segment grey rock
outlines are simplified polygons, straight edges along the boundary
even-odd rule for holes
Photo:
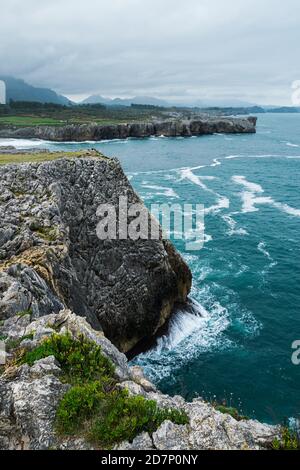
[[[56,438],[54,430],[54,422],[57,408],[59,401],[70,386],[61,383],[57,377],[51,374],[54,364],[47,363],[43,360],[43,364],[36,365],[34,370],[27,366],[22,366],[15,376],[10,381],[8,375],[0,379],[0,449],[48,449],[56,442]]]
[[[155,448],[159,450],[189,450],[189,431],[187,426],[177,425],[169,421],[165,421],[160,427],[153,435],[153,443]]]
[[[147,433],[144,432],[139,435],[134,439],[132,443],[126,442],[126,441],[115,447],[114,450],[122,451],[123,450],[154,450],[153,442],[151,436]]]
[[[62,302],[55,295],[42,277],[31,267],[24,264],[16,264],[8,267],[7,271],[0,271],[0,312],[1,318],[8,318],[20,312],[31,310],[32,314],[32,318],[37,318],[40,316],[47,315],[54,312],[58,312],[65,307]]]
[[[3,233],[0,249],[3,257],[0,266],[0,318],[7,318],[21,310],[32,308],[34,318],[53,313],[57,313],[66,306],[80,316],[85,317],[94,328],[100,330],[122,351],[128,351],[145,337],[151,337],[170,315],[176,302],[185,302],[191,286],[191,272],[169,241],[161,240],[98,240],[96,229],[99,219],[96,213],[100,203],[110,203],[118,209],[119,197],[127,195],[129,203],[141,203],[116,160],[108,159],[93,151],[89,151],[80,158],[60,159],[48,162],[0,166],[0,193],[10,190],[14,196],[6,202],[0,203],[0,229]]]
[[[75,124],[56,127],[42,126],[27,127],[23,128],[11,126],[6,126],[0,129],[0,137],[5,138],[34,138],[53,141],[100,141],[104,139],[123,139],[131,137],[137,137],[141,138],[162,135],[168,137],[182,136],[187,137],[198,135],[203,135],[217,133],[255,133],[257,118],[253,117],[244,118],[220,117],[206,117],[192,120],[176,120],[156,121],[149,123],[140,123],[109,125],[100,125],[95,123],[81,124]]]

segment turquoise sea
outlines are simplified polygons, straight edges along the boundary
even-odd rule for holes
[[[135,358],[134,362],[143,366],[146,373],[165,393],[182,395],[190,400],[197,396],[226,403],[239,408],[243,414],[268,422],[280,422],[284,419],[300,416],[300,366],[293,365],[291,359],[293,341],[300,340],[300,115],[295,114],[259,115],[257,135],[217,135],[192,138],[157,138],[77,144],[73,143],[56,144],[36,141],[0,141],[0,145],[11,144],[21,147],[39,146],[54,149],[97,148],[107,155],[119,158],[134,187],[148,206],[152,203],[202,203],[205,207],[205,244],[200,252],[186,252],[183,241],[174,241],[193,272],[193,287],[191,295],[194,302],[193,312],[178,311],[171,322],[168,335],[159,339],[153,349]]]

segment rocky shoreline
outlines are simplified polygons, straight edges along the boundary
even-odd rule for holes
[[[49,352],[37,355],[38,348],[49,338],[61,338],[62,342],[71,337],[82,345],[84,339],[101,348],[101,353],[111,362],[113,369],[113,388],[100,393],[103,398],[116,397],[120,390],[127,390],[128,397],[140,397],[138,404],[156,403],[158,407],[177,417],[184,413],[187,421],[179,424],[175,420],[167,419],[127,440],[117,439],[116,449],[188,450],[213,449],[269,449],[275,439],[281,440],[281,428],[222,412],[200,398],[188,404],[182,397],[170,397],[161,393],[144,376],[140,367],[130,367],[124,354],[144,338],[151,337],[168,320],[177,302],[186,302],[191,286],[191,274],[188,267],[170,243],[161,239],[145,241],[111,240],[100,241],[96,236],[96,210],[101,201],[116,204],[119,196],[126,194],[131,202],[141,202],[124,174],[118,161],[107,158],[95,151],[83,151],[78,155],[60,156],[53,154],[38,156],[46,161],[21,163],[29,155],[17,154],[20,164],[0,165],[0,335],[7,352],[6,365],[2,368],[0,378],[0,449],[96,449],[102,446],[90,442],[81,431],[68,437],[57,433],[56,418],[61,401],[72,388],[70,376],[64,377],[64,365],[55,354]],[[21,359],[31,352],[35,359],[30,362]]]
[[[194,120],[183,120],[177,121],[171,120],[163,121],[126,124],[100,125],[96,123],[78,124],[74,124],[58,126],[34,126],[30,127],[4,126],[0,126],[0,138],[14,138],[37,139],[61,142],[74,141],[78,142],[83,141],[95,141],[132,138],[142,138],[154,136],[177,137],[187,137],[213,134],[218,133],[234,134],[239,133],[256,133],[256,117],[239,118],[231,117],[222,117],[220,118],[206,118]]]

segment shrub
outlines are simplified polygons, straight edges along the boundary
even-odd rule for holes
[[[65,374],[65,378],[69,383],[73,384],[91,381],[95,380],[104,376],[113,376],[115,368],[111,361],[102,354],[101,347],[81,336],[76,340],[68,333],[63,335],[54,334],[49,338],[45,339],[38,347],[31,351],[29,351],[22,357],[22,362],[31,365],[36,361],[52,355],[58,360]]]
[[[26,316],[31,316],[33,312],[32,313],[32,309],[26,309],[28,310],[21,311],[17,313],[17,316],[21,318],[25,317]]]
[[[249,420],[250,419],[246,416],[242,416],[236,408],[224,406],[225,405],[216,405],[215,408],[218,411],[224,414],[228,414],[238,421],[247,420]]]
[[[298,433],[295,431],[290,430],[287,426],[282,428],[281,437],[281,441],[277,438],[273,441],[272,445],[272,449],[275,450],[299,450],[300,448],[300,441]]]
[[[100,347],[82,336],[75,340],[69,333],[62,335],[55,333],[51,337],[46,339],[32,351],[25,352],[19,362],[33,365],[35,361],[53,355],[59,362],[64,373],[64,380],[72,385],[59,403],[56,416],[56,429],[59,434],[74,435],[79,434],[84,435],[90,440],[100,446],[109,447],[123,440],[133,440],[136,435],[144,431],[152,433],[167,419],[177,424],[188,424],[188,418],[185,412],[174,409],[160,409],[155,401],[148,400],[141,396],[130,396],[126,390],[121,390],[116,387],[115,368],[112,362],[103,355]]]
[[[99,382],[92,382],[87,384],[74,386],[66,393],[60,402],[57,411],[57,429],[59,433],[72,434],[77,430],[84,420],[89,419],[99,406],[99,403],[104,399],[105,395],[103,388]]]
[[[100,442],[103,446],[110,447],[114,444],[125,440],[132,441],[139,433],[144,432],[154,433],[164,420],[170,420],[178,424],[188,424],[188,417],[184,412],[177,410],[159,409],[156,402],[152,400],[148,400],[141,396],[130,397],[127,391],[115,391],[108,396],[100,414],[94,422],[89,435],[92,441],[96,442]]]

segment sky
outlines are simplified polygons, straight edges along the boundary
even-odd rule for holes
[[[10,75],[24,79],[33,85],[49,87],[77,101],[92,94],[110,97],[154,96],[182,103],[192,103],[198,100],[241,100],[261,104],[292,105],[292,83],[300,78],[299,46],[300,42],[300,0],[150,0],[53,0],[45,2],[38,0],[1,0],[0,21],[0,75]]]

